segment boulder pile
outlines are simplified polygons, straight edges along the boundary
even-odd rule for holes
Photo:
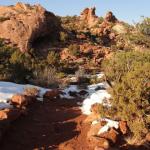
[[[90,146],[90,148],[95,150],[102,149],[104,150],[109,149],[116,145],[117,142],[120,142],[122,136],[127,134],[129,131],[127,124],[127,122],[123,121],[115,121],[107,119],[99,119],[100,117],[100,115],[98,111],[98,104],[94,104],[91,109],[92,113],[86,118],[85,123],[90,123],[91,125],[90,129],[87,134],[87,140]]]

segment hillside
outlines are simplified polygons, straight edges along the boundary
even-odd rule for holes
[[[122,150],[129,149],[146,150],[150,149],[150,45],[150,18],[144,18],[141,22],[131,25],[118,19],[111,11],[107,12],[105,16],[96,16],[96,7],[90,8],[85,8],[79,16],[58,16],[39,5],[31,5],[18,2],[15,6],[0,6],[0,106],[0,150],[7,150],[11,149],[20,150],[116,150]]]

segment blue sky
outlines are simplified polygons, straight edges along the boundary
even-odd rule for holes
[[[105,13],[110,10],[113,11],[117,18],[118,18],[121,20],[131,23],[139,21],[141,16],[150,17],[150,0],[20,0],[21,2],[30,3],[32,4],[39,3],[43,6],[48,10],[53,12],[58,15],[64,16],[69,15],[79,15],[81,11],[82,10],[86,7],[91,7],[96,6],[97,10],[96,12],[98,16],[104,16]],[[14,4],[19,0],[0,0],[0,5],[10,5]]]

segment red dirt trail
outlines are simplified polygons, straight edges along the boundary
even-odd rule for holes
[[[0,150],[88,150],[88,146],[87,148],[85,140],[88,127],[87,125],[83,125],[83,121],[85,118],[85,116],[81,114],[80,110],[79,109],[74,100],[64,101],[66,100],[44,100],[44,102],[38,102],[38,101],[33,104],[32,105],[28,111],[28,115],[22,117],[13,123],[10,128],[5,135],[0,145]]]
[[[26,116],[23,116],[11,124],[11,126],[4,136],[0,144],[0,150],[92,150],[88,146],[86,139],[86,135],[90,128],[90,125],[83,123],[86,117],[86,116],[82,115],[80,109],[76,104],[76,100],[44,100],[44,102],[40,102],[36,101],[35,103],[31,105]],[[119,149],[121,150],[147,150],[142,147],[136,147],[130,146],[132,147],[125,147]],[[114,149],[111,148],[110,150],[119,150],[118,148]]]

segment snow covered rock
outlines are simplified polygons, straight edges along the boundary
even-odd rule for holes
[[[99,130],[98,135],[100,135],[101,134],[109,131],[109,129],[113,128],[118,129],[119,127],[119,122],[115,121],[105,118],[99,120],[104,121],[108,122],[105,124],[107,125],[105,125]]]
[[[31,85],[26,84],[28,85],[26,85],[13,83],[11,82],[1,82],[0,80],[0,102],[4,102],[5,103],[11,99],[13,95],[17,94],[21,94],[25,92],[23,91],[27,88],[35,88],[39,89],[39,95],[37,96],[42,97],[43,97],[43,96],[49,89],[42,88],[37,86]]]

